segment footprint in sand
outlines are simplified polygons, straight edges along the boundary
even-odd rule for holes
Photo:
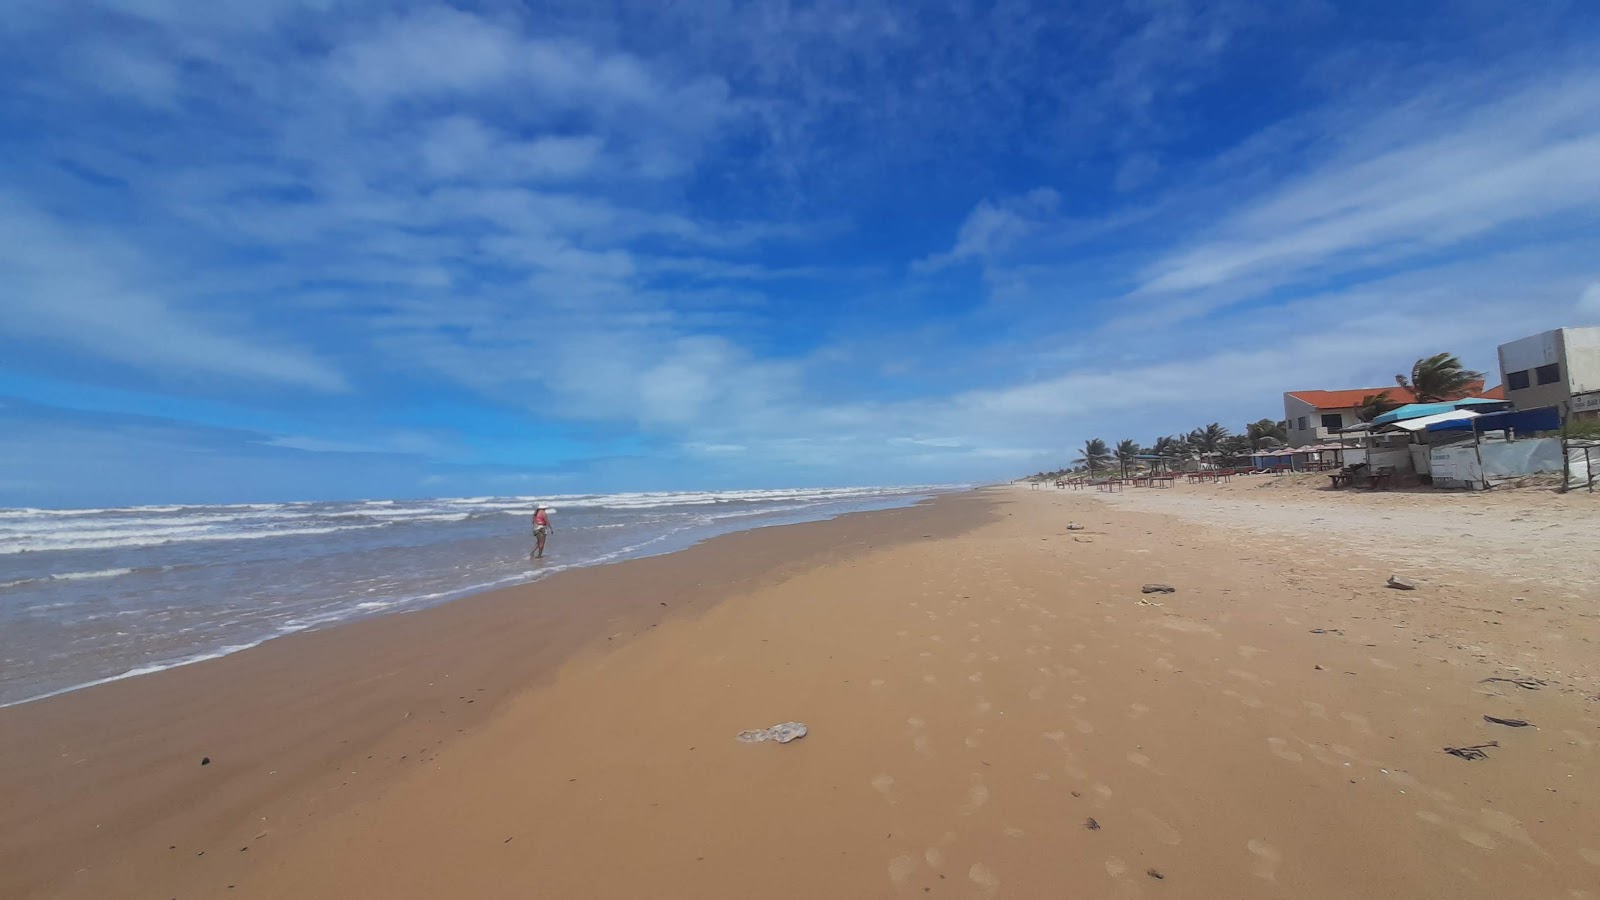
[[[1150,758],[1144,754],[1136,751],[1127,753],[1127,759],[1131,762],[1141,767],[1155,771],[1150,764]]]
[[[937,677],[930,673],[922,676],[922,681],[929,685],[937,685]]]
[[[1125,861],[1117,857],[1111,857],[1105,860],[1104,866],[1107,873],[1114,878],[1120,878],[1128,872],[1128,866]]]
[[[1261,648],[1245,645],[1237,646],[1237,652],[1243,657],[1248,659],[1260,654],[1268,652]]]
[[[1000,881],[990,869],[982,863],[975,863],[969,868],[968,877],[978,889],[978,898],[991,898],[999,895]]]
[[[1281,852],[1264,840],[1259,838],[1253,838],[1247,844],[1248,851],[1254,855],[1253,874],[1260,878],[1270,881],[1275,881],[1277,870],[1281,861]]]
[[[1090,734],[1094,732],[1095,728],[1093,724],[1085,720],[1074,717],[1073,720],[1074,727],[1080,734]]]
[[[980,737],[983,733],[983,729],[977,729],[974,733],[964,738],[965,746],[971,749],[977,749],[980,745]]]
[[[1003,829],[1003,835],[1009,838],[1020,838],[1026,835],[1023,829],[1012,826],[1008,826]]]
[[[1091,786],[1091,790],[1102,800],[1108,800],[1113,794],[1112,788],[1102,783],[1097,783]]]
[[[975,683],[981,683],[983,679],[983,672],[974,672],[968,676],[968,681]]]
[[[931,847],[924,850],[924,858],[929,866],[933,868],[938,868],[942,866],[944,862],[944,857],[942,852],[939,848]]]
[[[1328,719],[1325,707],[1321,704],[1313,701],[1303,700],[1302,704],[1314,718]]]
[[[917,867],[917,862],[915,858],[909,855],[902,855],[894,858],[888,865],[888,872],[891,882],[897,887],[902,887],[907,883]]]
[[[976,705],[975,709],[978,714],[984,714],[988,712],[992,709],[992,704],[985,699],[980,699]]]
[[[930,758],[934,756],[928,736],[919,734],[914,736],[912,741],[914,749],[919,755]]]
[[[1492,836],[1482,831],[1468,827],[1462,827],[1458,829],[1458,836],[1468,843],[1483,849],[1493,850],[1498,848],[1499,844]]]
[[[1543,853],[1542,849],[1532,839],[1527,833],[1522,822],[1510,814],[1496,810],[1480,809],[1479,824],[1490,831],[1518,843]]]
[[[925,726],[925,720],[919,717],[913,716],[906,719],[908,726],[914,729],[919,729]]]
[[[1228,673],[1234,677],[1259,685],[1268,684],[1262,677],[1255,673],[1239,669],[1229,669]]]
[[[1149,707],[1140,703],[1134,703],[1129,707],[1128,717],[1131,719],[1138,719],[1150,711]]]
[[[1377,668],[1387,670],[1396,670],[1400,667],[1396,665],[1374,657],[1368,660]]]
[[[1146,809],[1134,809],[1133,815],[1155,839],[1170,846],[1175,846],[1181,843],[1181,833]]]
[[[1596,866],[1600,866],[1600,850],[1588,848],[1578,848],[1578,855],[1586,861]]]
[[[1243,695],[1231,689],[1224,689],[1222,694],[1238,701],[1248,707],[1255,709],[1261,708],[1264,704],[1260,699],[1253,696]]]
[[[891,793],[895,783],[895,779],[891,776],[886,774],[881,774],[874,777],[871,781],[872,787],[882,795],[888,802],[892,804],[896,802]]]
[[[1299,753],[1290,749],[1286,740],[1279,737],[1268,737],[1267,741],[1272,753],[1280,758],[1297,764],[1303,761],[1303,756]]]
[[[884,679],[872,679],[870,682],[871,687],[875,688],[879,688],[883,687],[886,683]]]
[[[1045,697],[1046,691],[1043,686],[1035,686],[1029,690],[1027,695],[1030,700],[1039,701]]]
[[[989,802],[990,796],[989,789],[981,782],[981,775],[973,774],[973,782],[968,791],[968,801],[961,809],[961,814],[969,816],[975,813]]]
[[[1341,718],[1348,722],[1357,732],[1364,734],[1372,734],[1373,731],[1366,717],[1356,713],[1344,712],[1340,714]]]

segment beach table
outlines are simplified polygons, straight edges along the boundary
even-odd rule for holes
[[[1122,480],[1114,478],[1104,480],[1096,484],[1097,490],[1105,492],[1117,492],[1121,490],[1122,486]]]
[[[1152,487],[1164,487],[1171,488],[1175,483],[1175,476],[1168,474],[1166,475],[1160,475],[1152,476],[1150,480]]]
[[[1351,482],[1353,476],[1347,473],[1337,473],[1329,475],[1332,489],[1339,489],[1347,485]]]

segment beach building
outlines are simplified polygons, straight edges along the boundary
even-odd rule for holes
[[[1287,424],[1288,445],[1293,448],[1312,446],[1338,442],[1340,430],[1360,423],[1359,411],[1365,398],[1387,391],[1391,400],[1398,404],[1411,403],[1416,398],[1408,389],[1395,386],[1338,390],[1310,390],[1286,392],[1284,396],[1284,417]]]
[[[1363,400],[1387,392],[1389,401],[1396,406],[1414,403],[1416,398],[1408,388],[1393,385],[1384,387],[1332,390],[1310,390],[1286,392],[1283,397],[1289,447],[1298,448],[1338,442],[1343,431],[1361,423],[1360,414]],[[1501,386],[1485,391],[1483,381],[1474,381],[1468,385],[1468,398],[1504,399]]]
[[[1509,342],[1498,346],[1499,365],[1505,388],[1505,397],[1519,410],[1555,406],[1565,411],[1572,419],[1600,418],[1600,327],[1556,329]]]

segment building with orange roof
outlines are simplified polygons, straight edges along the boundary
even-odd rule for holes
[[[1393,385],[1384,387],[1331,390],[1308,390],[1285,392],[1284,408],[1289,447],[1300,447],[1338,441],[1340,429],[1357,424],[1361,421],[1360,412],[1366,398],[1386,392],[1394,407],[1415,402],[1416,398],[1409,389]],[[1485,393],[1483,381],[1471,383],[1467,397],[1487,397],[1495,392]]]

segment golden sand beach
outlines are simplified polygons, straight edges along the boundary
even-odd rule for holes
[[[282,639],[234,656],[0,711],[0,895],[8,897],[1239,897],[1600,897],[1600,667],[1594,562],[1572,557],[1600,536],[1592,502],[1542,494],[1529,512],[1501,499],[1330,496],[1243,483],[1116,496],[1008,487],[943,497],[913,508],[730,535],[678,554],[576,572],[428,610]],[[787,745],[739,743],[738,732],[791,720],[807,723],[809,735]],[[1394,573],[1417,581],[1415,591],[1384,586]],[[1483,759],[1452,756],[1444,748],[1482,747]]]

